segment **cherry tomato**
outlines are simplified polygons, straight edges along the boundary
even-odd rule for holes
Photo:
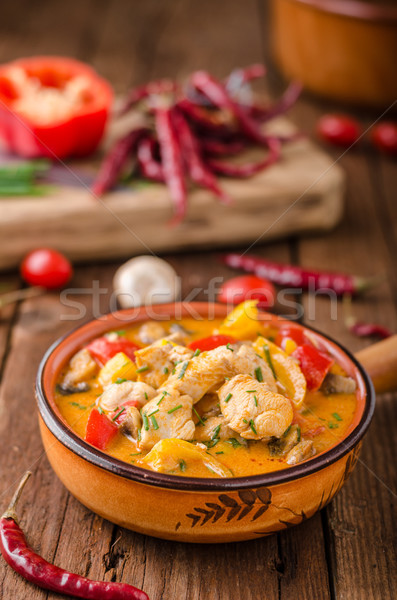
[[[291,339],[299,346],[305,343],[305,337],[304,330],[296,325],[291,324],[287,324],[280,327],[276,336],[275,341],[276,345],[282,348],[283,341],[288,338]]]
[[[128,339],[122,338],[115,340],[110,340],[106,337],[95,338],[86,348],[87,348],[93,358],[103,365],[104,365],[119,352],[123,352],[127,356],[133,361],[135,362],[135,351],[141,349],[138,345]]]
[[[118,429],[117,425],[110,420],[106,415],[102,413],[95,407],[91,412],[88,419],[85,436],[84,438],[87,442],[100,449],[106,449],[119,430]]]
[[[243,275],[231,279],[227,281],[222,285],[217,298],[219,302],[236,305],[246,300],[253,299],[259,300],[261,308],[266,308],[274,306],[276,294],[275,288],[271,282],[253,275]]]
[[[30,285],[35,286],[42,286],[48,289],[52,289],[61,288],[69,282],[73,274],[73,269],[68,259],[56,250],[48,248],[39,248],[28,253],[23,260],[20,269],[22,278]]]
[[[325,141],[334,145],[344,147],[348,147],[358,140],[361,133],[361,128],[358,122],[354,119],[348,116],[332,114],[322,116],[318,121],[316,129],[319,137]]]
[[[393,155],[397,155],[397,123],[389,122],[383,122],[373,127],[371,136],[372,142],[377,148],[386,153]]]
[[[232,344],[238,341],[231,336],[225,335],[214,335],[208,337],[193,341],[187,346],[193,350],[208,351],[216,348],[223,345]]]

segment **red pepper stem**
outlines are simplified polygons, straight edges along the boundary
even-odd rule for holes
[[[3,514],[1,518],[8,519],[13,519],[18,525],[18,519],[16,513],[16,507],[19,501],[21,495],[26,484],[28,480],[32,474],[29,470],[23,476],[15,492],[7,509]]]
[[[42,295],[46,292],[45,288],[41,286],[36,286],[24,289],[20,289],[10,292],[4,294],[0,296],[0,309],[7,305],[13,303],[30,298],[36,297]]]

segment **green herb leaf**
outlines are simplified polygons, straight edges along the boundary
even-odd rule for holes
[[[158,412],[159,412],[160,409],[158,408],[156,409],[152,412],[149,414],[148,413],[148,417],[150,417]]]
[[[179,462],[179,465],[181,472],[185,472],[187,467],[186,463],[182,458]]]
[[[230,443],[233,447],[235,449],[239,447],[242,447],[242,444],[235,438],[231,438],[226,442]]]
[[[166,374],[169,374],[169,370],[168,367],[164,367],[163,371],[165,375]]]
[[[171,414],[176,411],[180,409],[181,407],[182,409],[182,404],[181,404],[177,406],[172,408],[167,411],[168,414]]]
[[[338,428],[339,426],[338,424],[333,422],[329,422],[328,425],[329,428],[332,429]]]
[[[226,348],[232,352],[234,352],[234,349],[230,347],[230,343],[229,342],[226,346]]]
[[[301,429],[298,425],[297,430],[297,439],[299,443],[301,440]]]
[[[145,431],[148,431],[149,429],[149,425],[148,418],[146,414],[144,414],[142,415],[143,423]]]
[[[125,413],[126,408],[124,407],[122,407],[120,411],[112,418],[112,421],[115,421],[124,411]]]
[[[336,412],[331,415],[338,421],[342,421],[343,420],[341,416],[337,413]]]
[[[121,377],[117,378],[115,382],[116,384],[120,384],[127,381],[127,379],[125,378],[119,378]]]
[[[257,367],[255,370],[255,375],[258,382],[263,382],[263,376],[262,371],[260,367]]]
[[[178,376],[178,379],[182,379],[185,373],[189,363],[188,359],[187,361],[185,361]]]
[[[254,395],[254,400],[256,408],[258,406],[258,402],[257,397],[258,396]]]
[[[251,419],[249,423],[251,429],[255,435],[257,435],[257,431],[256,431],[253,419]]]
[[[203,426],[205,425],[204,421],[203,420],[195,408],[193,406],[193,409],[192,409],[198,419],[199,424]]]
[[[221,455],[219,454],[224,454],[224,451],[218,451],[214,454]]]
[[[194,353],[192,357],[194,358],[195,357],[199,356],[200,352],[201,353],[200,349],[197,348]]]
[[[146,371],[149,370],[149,366],[147,365],[143,365],[143,366],[137,369],[136,372],[137,373],[141,373]]]
[[[88,407],[85,405],[80,404],[77,402],[72,402],[74,401],[70,402],[69,403],[69,404],[81,410],[84,410]]]
[[[232,397],[232,393],[229,393],[226,397],[224,401],[226,403],[228,403]]]
[[[155,417],[152,413],[150,416],[150,417],[154,430],[160,429],[159,428],[159,426]]]
[[[220,424],[218,425],[217,425],[213,431],[212,440],[218,437],[220,430],[220,426],[221,428]]]
[[[246,393],[255,393],[258,391],[256,390],[247,390]]]
[[[277,379],[276,373],[272,362],[269,346],[266,343],[263,347],[264,352],[266,360],[270,368],[275,379]]]

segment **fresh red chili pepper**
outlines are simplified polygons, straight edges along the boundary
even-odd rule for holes
[[[41,588],[65,595],[88,600],[150,600],[146,593],[128,584],[120,583],[94,581],[62,569],[51,564],[33,551],[28,545],[24,534],[18,523],[18,518],[15,510],[22,491],[31,473],[27,472],[22,479],[7,510],[0,519],[0,550],[7,563],[19,574],[25,579]]]
[[[186,213],[187,207],[187,193],[180,145],[172,121],[172,108],[157,107],[155,110],[155,116],[156,126],[163,166],[164,177],[174,205],[174,217],[171,222],[174,225],[182,221]]]
[[[84,440],[100,449],[105,450],[109,445],[118,432],[118,426],[112,421],[102,412],[100,412],[97,408],[93,408],[88,418]]]
[[[138,345],[128,339],[121,337],[115,340],[110,339],[107,337],[100,337],[95,339],[86,346],[86,349],[90,352],[91,356],[99,362],[103,366],[114,356],[120,352],[122,352],[128,356],[131,360],[135,362],[135,351],[141,349]]]
[[[148,136],[141,139],[138,144],[137,155],[138,165],[143,176],[153,181],[160,182],[164,182],[164,174],[162,164],[155,159],[155,152],[157,144],[156,140],[152,136]]]
[[[139,141],[147,132],[147,128],[140,128],[131,131],[125,136],[117,141],[111,150],[105,157],[102,163],[98,174],[92,186],[92,191],[96,196],[100,196],[113,187],[117,182],[122,170],[126,164],[129,158],[137,146]]]
[[[303,344],[294,350],[292,356],[298,360],[303,374],[307,382],[307,386],[310,391],[315,391],[319,389],[326,375],[334,362],[330,357],[313,346],[308,344]]]
[[[186,163],[189,174],[193,182],[200,186],[208,189],[214,193],[223,203],[228,204],[231,202],[230,196],[220,188],[213,174],[202,160],[198,143],[185,118],[180,111],[174,109],[173,114],[174,125],[178,135],[184,159]]]
[[[43,57],[22,58],[0,66],[0,135],[9,150],[21,156],[28,157],[45,156],[51,158],[64,158],[72,155],[79,156],[87,155],[93,152],[102,138],[112,101],[113,95],[110,84],[103,79],[89,66],[71,58],[49,56]],[[50,108],[56,95],[60,96],[55,111]],[[47,101],[49,110],[44,109]],[[72,96],[74,101],[69,101]]]
[[[162,79],[160,80],[156,80],[134,88],[128,92],[125,100],[118,112],[119,116],[123,115],[139,102],[153,95],[173,94],[177,91],[179,87],[177,83],[168,79]]]
[[[318,121],[316,128],[318,136],[325,141],[332,144],[343,147],[349,147],[357,141],[361,133],[361,128],[358,122],[353,118],[343,115],[330,114],[322,116]]]
[[[347,274],[309,270],[296,266],[279,264],[260,257],[241,255],[234,253],[226,255],[221,259],[223,263],[233,268],[237,268],[271,281],[279,285],[313,291],[323,289],[332,290],[338,295],[353,294],[359,294],[369,289],[375,285],[376,280]]]
[[[219,160],[208,158],[207,163],[214,172],[229,177],[240,177],[238,178],[250,177],[255,174],[262,171],[266,168],[275,163],[279,159],[281,151],[281,143],[275,138],[267,138],[267,144],[269,149],[269,153],[266,158],[260,161],[239,165],[227,163]]]
[[[218,334],[220,335],[213,335],[208,337],[193,341],[188,344],[188,348],[192,350],[208,351],[216,348],[223,345],[232,344],[236,342],[237,340],[231,336]]]
[[[397,155],[397,123],[393,122],[385,122],[387,121],[379,123],[372,128],[371,137],[372,142],[377,148],[386,153],[392,155]]]

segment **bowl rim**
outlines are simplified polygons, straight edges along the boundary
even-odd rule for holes
[[[337,347],[350,361],[359,373],[365,388],[365,403],[360,420],[348,435],[329,449],[308,460],[281,470],[255,475],[217,479],[213,478],[198,478],[160,473],[135,466],[105,453],[89,444],[63,423],[53,409],[47,398],[44,387],[44,378],[49,359],[65,340],[98,321],[94,318],[74,328],[59,338],[48,348],[40,362],[37,374],[35,386],[36,399],[40,415],[45,425],[60,443],[79,457],[104,470],[135,482],[176,491],[193,491],[197,492],[210,491],[228,491],[273,486],[297,480],[315,473],[340,459],[354,449],[367,431],[373,416],[375,405],[375,392],[371,379],[359,362],[345,347],[331,337],[308,325],[301,325],[282,316],[281,321],[291,322],[315,333]],[[208,301],[187,303],[198,309],[209,306]],[[105,319],[121,313],[128,313],[130,309],[126,309],[113,313],[109,313],[101,317],[101,323]],[[158,305],[151,307],[164,309],[186,303],[171,303],[166,305]],[[278,315],[271,315],[272,319],[277,320]],[[227,307],[217,303],[211,305]],[[133,325],[133,321],[128,324]]]
[[[397,21],[397,8],[389,4],[384,3],[376,4],[367,2],[360,0],[287,0],[293,3],[303,5],[321,12],[354,19],[371,22],[385,22],[394,25],[394,22]]]

